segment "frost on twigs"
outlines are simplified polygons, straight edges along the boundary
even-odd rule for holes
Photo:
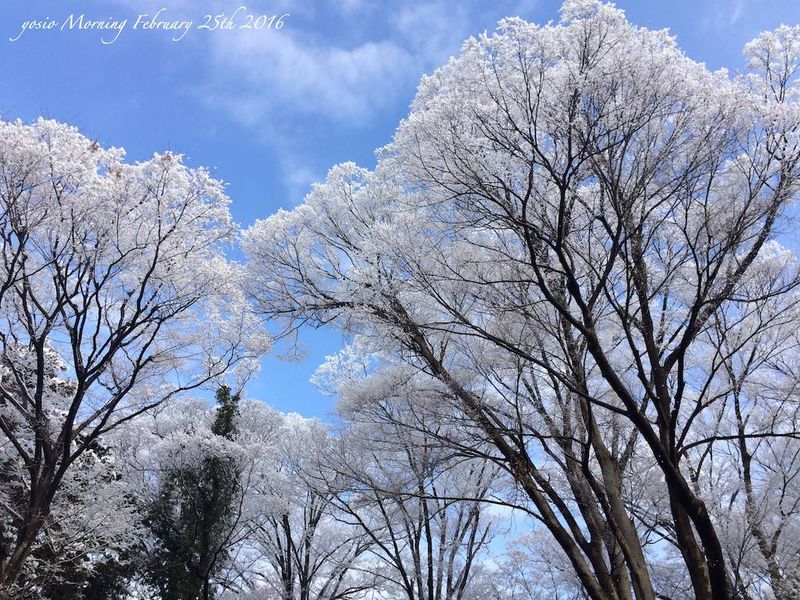
[[[539,557],[554,570],[571,569],[548,593],[603,598],[694,597],[720,599],[757,594],[769,597],[797,567],[798,531],[797,293],[800,271],[788,233],[787,209],[796,201],[800,184],[800,110],[797,103],[800,29],[788,26],[762,35],[746,47],[748,71],[734,76],[724,70],[712,72],[683,53],[670,33],[635,27],[615,6],[594,0],[566,1],[559,22],[539,26],[517,18],[502,20],[496,33],[467,40],[459,56],[421,81],[410,110],[372,172],[350,164],[335,166],[299,207],[256,223],[245,235],[250,291],[260,311],[289,330],[303,323],[333,324],[356,338],[358,344],[328,361],[315,380],[340,394],[347,413],[396,416],[386,399],[401,399],[409,409],[403,426],[442,433],[436,440],[461,453],[483,453],[506,468],[524,502],[552,541]],[[529,590],[524,577],[511,584]]]
[[[57,507],[61,492],[103,433],[180,392],[210,383],[242,367],[244,373],[253,368],[252,361],[267,348],[266,336],[259,335],[258,321],[247,311],[242,291],[240,268],[225,257],[225,248],[236,235],[223,185],[204,169],[185,166],[182,156],[168,152],[140,162],[126,163],[123,149],[102,147],[68,125],[41,119],[32,124],[0,122],[0,423],[4,475],[18,491],[3,500],[9,524],[0,535],[0,587],[15,583],[42,527],[48,527],[51,507]]]

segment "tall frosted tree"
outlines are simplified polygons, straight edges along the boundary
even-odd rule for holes
[[[104,434],[171,397],[220,378],[236,364],[246,366],[265,344],[245,309],[238,288],[240,267],[225,258],[224,249],[235,234],[222,184],[204,170],[188,168],[180,155],[168,152],[138,163],[126,163],[123,149],[104,148],[68,125],[41,119],[33,124],[0,121],[0,404],[0,460],[19,493],[9,499],[1,489],[0,591],[11,594],[73,464]]]
[[[503,466],[555,547],[560,570],[572,573],[573,592],[597,600],[651,600],[661,597],[722,600],[778,591],[797,564],[794,540],[798,491],[791,464],[774,468],[798,451],[797,343],[778,334],[786,319],[797,322],[798,261],[779,238],[800,183],[800,110],[797,77],[800,67],[800,28],[785,27],[763,34],[747,46],[748,73],[713,72],[683,54],[667,31],[652,31],[629,24],[621,10],[595,0],[569,0],[562,6],[560,23],[538,26],[516,18],[502,21],[498,33],[467,41],[459,56],[421,82],[411,110],[372,172],[347,164],[335,167],[300,206],[257,223],[247,232],[251,293],[262,312],[292,330],[301,323],[334,324],[366,341],[378,365],[364,375],[376,386],[385,385],[387,368],[426,388],[444,387],[441,397],[457,410],[452,417],[492,450],[488,458]],[[736,522],[746,522],[758,570],[742,580],[734,546]],[[748,366],[747,354],[761,333],[771,355],[767,362]],[[756,484],[772,473],[788,472],[778,495]],[[763,502],[786,511],[785,522],[763,518],[756,509]],[[727,451],[743,469],[716,468]]]
[[[155,548],[151,555],[147,573],[148,582],[159,592],[160,600],[187,600],[215,598],[214,576],[225,566],[231,539],[237,524],[242,491],[239,465],[235,457],[212,451],[194,464],[183,465],[163,475],[158,494],[149,510],[148,522],[155,540]],[[217,391],[216,416],[211,428],[213,435],[229,440],[235,437],[239,394],[231,394],[230,387],[224,386]]]
[[[246,543],[254,564],[243,577],[252,594],[249,598],[268,597],[283,600],[357,600],[374,587],[377,579],[368,572],[363,563],[371,548],[370,539],[357,528],[348,525],[346,518],[333,502],[342,482],[326,460],[337,440],[325,426],[314,420],[292,414],[281,417],[281,426],[269,444],[276,453],[272,464],[264,464],[257,484],[252,490],[252,495],[257,501],[255,522]]]

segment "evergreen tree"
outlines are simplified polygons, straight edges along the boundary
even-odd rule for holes
[[[157,589],[162,600],[208,600],[214,598],[213,580],[227,560],[227,545],[236,520],[235,510],[240,491],[236,461],[232,457],[211,455],[202,461],[200,468],[179,468],[165,475],[160,492],[149,512],[149,524],[157,543],[151,559],[147,575],[150,584]],[[227,385],[217,391],[217,413],[212,428],[213,434],[231,440],[237,431],[235,421],[238,410],[239,394],[232,395]]]

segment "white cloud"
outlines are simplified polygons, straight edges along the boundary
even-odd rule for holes
[[[305,2],[294,6],[282,29],[276,31],[218,32],[208,38],[209,81],[201,89],[202,100],[215,110],[221,110],[279,150],[279,159],[284,185],[292,201],[299,201],[312,183],[324,175],[324,171],[292,139],[310,121],[326,127],[334,123],[351,127],[368,126],[399,102],[409,102],[421,74],[431,71],[457,52],[465,39],[483,28],[472,31],[477,12],[491,28],[496,18],[504,16],[502,7],[493,7],[498,14],[486,19],[491,10],[481,2],[457,4],[446,0],[422,1],[330,0],[327,11],[321,1],[311,10]],[[331,20],[320,29],[320,18]]]
[[[433,67],[445,62],[460,46],[469,33],[469,18],[465,4],[440,2],[410,3],[402,3],[392,20],[398,36],[414,49],[419,59],[429,68]]]
[[[277,151],[285,186],[293,200],[299,200],[312,182],[324,174],[295,141],[307,127],[369,127],[383,114],[410,100],[420,76],[436,68],[459,50],[463,41],[470,35],[492,27],[497,20],[518,7],[528,7],[537,0],[521,0],[488,5],[482,0],[468,0],[458,3],[447,0],[274,0],[265,11],[289,14],[281,29],[198,32],[183,43],[194,45],[201,59],[197,78],[187,86],[202,103],[229,116]],[[170,0],[168,18],[201,19],[203,13],[230,13],[241,5],[241,0]],[[132,13],[154,12],[162,5],[163,0],[111,0]],[[254,5],[247,12],[257,12]]]
[[[399,87],[415,73],[415,59],[407,50],[390,41],[367,42],[351,48],[322,45],[312,39],[303,42],[295,35],[283,30],[271,32],[241,32],[237,35],[226,35],[226,31],[216,36],[210,49],[214,79],[210,95],[217,102],[227,106],[240,121],[251,124],[262,118],[311,115],[353,122],[368,118],[394,100]]]
[[[282,156],[281,164],[283,176],[283,183],[288,193],[288,204],[299,204],[311,189],[313,183],[323,180],[325,175],[325,169],[313,167],[303,160],[297,155],[288,153]]]
[[[520,0],[489,5],[481,0],[468,0],[458,3],[446,0],[275,0],[269,4],[268,12],[289,13],[281,30],[198,32],[184,43],[197,45],[206,64],[200,66],[207,79],[201,86],[203,98],[211,107],[223,109],[241,124],[266,128],[262,121],[276,116],[282,119],[315,117],[351,124],[365,124],[413,90],[421,74],[432,70],[458,51],[465,38],[520,7],[530,8],[537,0]],[[200,23],[203,13],[231,13],[242,4],[240,0],[171,0],[164,18],[190,18]],[[163,0],[110,0],[131,13],[151,13],[163,6]],[[258,12],[254,6],[247,10],[253,14]]]
[[[421,74],[432,70],[458,51],[462,42],[470,33],[475,10],[486,12],[486,6],[479,2],[474,6],[445,1],[398,0],[376,4],[371,0],[331,1],[330,9],[324,16],[336,22],[323,33],[305,24],[315,22],[307,12],[299,19],[292,13],[280,31],[219,32],[210,37],[211,84],[206,92],[212,105],[225,107],[240,122],[250,125],[274,116],[312,116],[353,124],[365,124],[414,88]]]
[[[705,5],[706,14],[701,23],[701,28],[720,31],[725,30],[741,22],[743,17],[750,7],[747,0],[712,0]]]
[[[734,0],[734,5],[729,19],[729,23],[732,24],[736,23],[741,17],[745,6],[745,0]]]

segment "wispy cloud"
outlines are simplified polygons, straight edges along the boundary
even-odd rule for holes
[[[291,137],[311,121],[325,127],[365,128],[374,124],[381,116],[410,100],[421,74],[431,71],[455,54],[468,36],[493,27],[498,18],[531,10],[536,0],[503,1],[489,4],[482,0],[467,0],[457,3],[447,0],[276,0],[269,4],[269,12],[289,13],[281,30],[240,30],[205,32],[186,42],[196,45],[198,71],[189,84],[196,98],[212,110],[221,112],[279,151],[285,174],[284,186],[295,193],[320,175]],[[169,10],[170,18],[197,18],[204,13],[229,13],[241,4],[241,0],[172,0]],[[157,10],[163,0],[112,0],[136,13]]]
[[[439,1],[441,2],[404,3],[398,7],[392,19],[395,36],[414,51],[420,65],[424,68],[431,68],[443,62],[457,50],[468,34],[470,27],[467,5]]]
[[[740,18],[742,14],[745,7],[745,0],[734,0],[733,7],[729,19],[729,23],[732,24],[736,23]]]
[[[431,2],[404,2],[399,0],[377,4],[372,0],[349,0],[319,13],[332,20],[325,32],[300,29],[302,22],[315,20],[289,17],[281,31],[221,32],[210,39],[210,84],[206,94],[215,105],[226,107],[235,118],[244,124],[256,124],[259,120],[276,112],[331,119],[352,124],[364,124],[413,88],[421,73],[431,70],[458,50],[461,43],[470,33],[470,17],[467,7],[442,0]]]
[[[748,0],[712,0],[706,4],[706,16],[701,23],[704,29],[723,30],[740,23],[748,8]]]
[[[234,117],[246,124],[255,125],[264,117],[314,116],[352,122],[367,119],[394,100],[400,84],[415,75],[415,59],[406,49],[391,41],[370,41],[348,48],[321,44],[313,39],[303,39],[288,32],[279,31],[266,34],[262,32],[245,32],[235,36],[217,35],[210,49],[214,76],[209,88],[210,99],[230,110]]]
[[[211,109],[225,111],[237,122],[279,149],[284,186],[292,199],[298,200],[324,172],[303,150],[292,143],[293,132],[313,121],[326,128],[332,125],[354,128],[368,127],[400,102],[408,103],[421,74],[432,70],[457,52],[462,42],[471,32],[469,7],[442,0],[430,2],[348,0],[343,3],[316,4],[315,11],[290,16],[280,31],[220,32],[209,39],[208,54],[209,79],[199,95]],[[320,18],[330,18],[327,30],[307,28],[303,24],[319,22]]]

